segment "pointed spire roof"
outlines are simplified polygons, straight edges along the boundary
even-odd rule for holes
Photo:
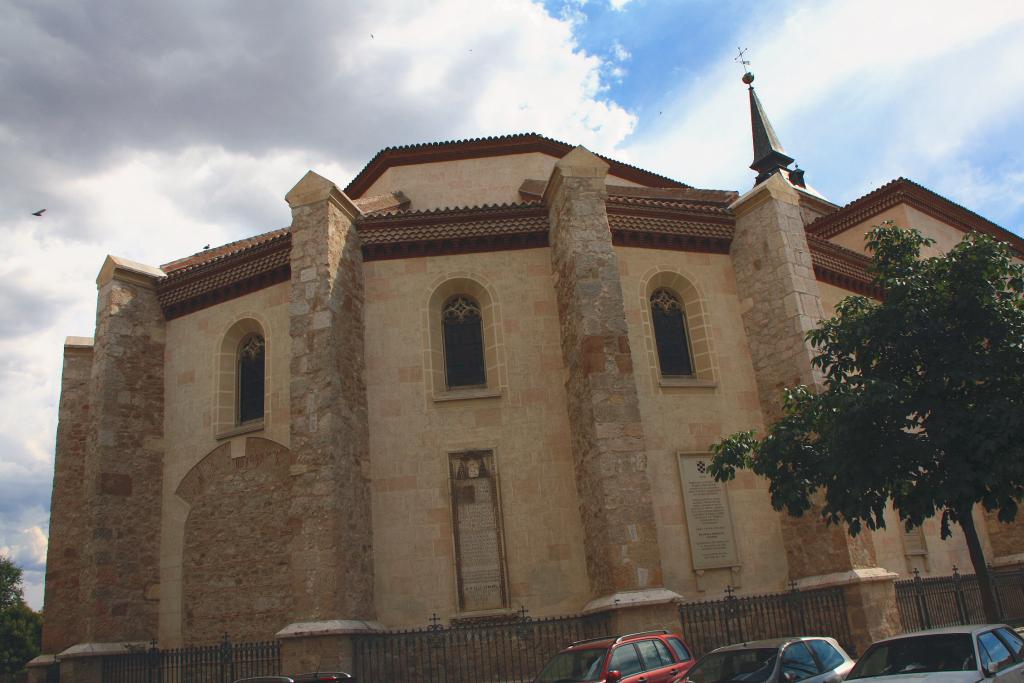
[[[759,172],[754,184],[760,184],[778,170],[790,171],[787,166],[795,160],[786,154],[776,134],[752,85],[754,78],[752,73],[748,72],[743,75],[743,82],[748,85],[752,128],[754,159],[749,168]]]

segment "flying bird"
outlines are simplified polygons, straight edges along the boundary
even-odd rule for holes
[[[41,217],[42,215],[46,210],[45,208],[31,213],[31,214],[37,217]]]

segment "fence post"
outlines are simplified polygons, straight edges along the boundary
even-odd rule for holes
[[[953,565],[953,572],[954,594],[959,617],[959,624],[968,624],[969,620],[967,612],[964,591],[961,576],[956,565]]]
[[[797,633],[807,633],[803,595],[799,589],[797,581],[791,580],[789,583],[790,590],[788,596],[790,604],[791,624]],[[796,616],[794,620],[794,612]]]
[[[738,614],[739,610],[738,608],[737,599],[734,594],[735,590],[730,584],[725,588],[726,598],[726,606],[725,615],[727,640],[731,642],[743,640],[742,635],[742,621]],[[737,637],[733,637],[732,632],[731,623],[735,618],[738,629]]]
[[[922,628],[927,629],[931,628],[930,614],[928,609],[923,580],[921,579],[919,570],[915,567],[914,572],[914,577],[915,595],[920,619],[922,624]]]
[[[989,577],[995,597],[997,612],[1001,621],[1005,621],[1006,619],[1005,613],[997,579],[993,566],[988,564]]]
[[[234,667],[233,646],[226,631],[222,639],[220,650],[220,657],[221,681],[224,683],[230,683],[235,680]]]

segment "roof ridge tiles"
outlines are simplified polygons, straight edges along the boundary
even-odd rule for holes
[[[249,243],[237,249],[213,255],[209,258],[175,268],[169,271],[162,281],[175,280],[224,262],[229,259],[252,251],[290,235],[290,228],[281,228],[260,234],[253,237],[235,241],[209,250],[211,252],[245,242]],[[187,259],[202,255],[207,252],[198,252]],[[175,263],[186,259],[180,259]]]
[[[471,215],[477,213],[493,213],[497,212],[542,207],[541,201],[525,201],[523,202],[507,202],[455,207],[438,207],[427,209],[390,211],[372,214],[365,217],[362,222],[371,222],[383,219],[394,218],[404,218],[435,217],[445,215]]]

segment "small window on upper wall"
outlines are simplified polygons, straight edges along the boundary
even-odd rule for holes
[[[650,298],[651,312],[660,369],[662,376],[690,376],[694,375],[687,335],[684,310],[679,297],[669,290],[662,288],[653,292]]]
[[[265,339],[257,334],[250,334],[243,338],[238,349],[237,371],[238,385],[237,393],[238,399],[237,406],[238,424],[243,424],[264,418],[265,368]]]
[[[486,382],[481,313],[479,304],[473,299],[464,295],[457,295],[450,298],[442,309],[442,323],[446,380],[448,388],[484,386]]]

